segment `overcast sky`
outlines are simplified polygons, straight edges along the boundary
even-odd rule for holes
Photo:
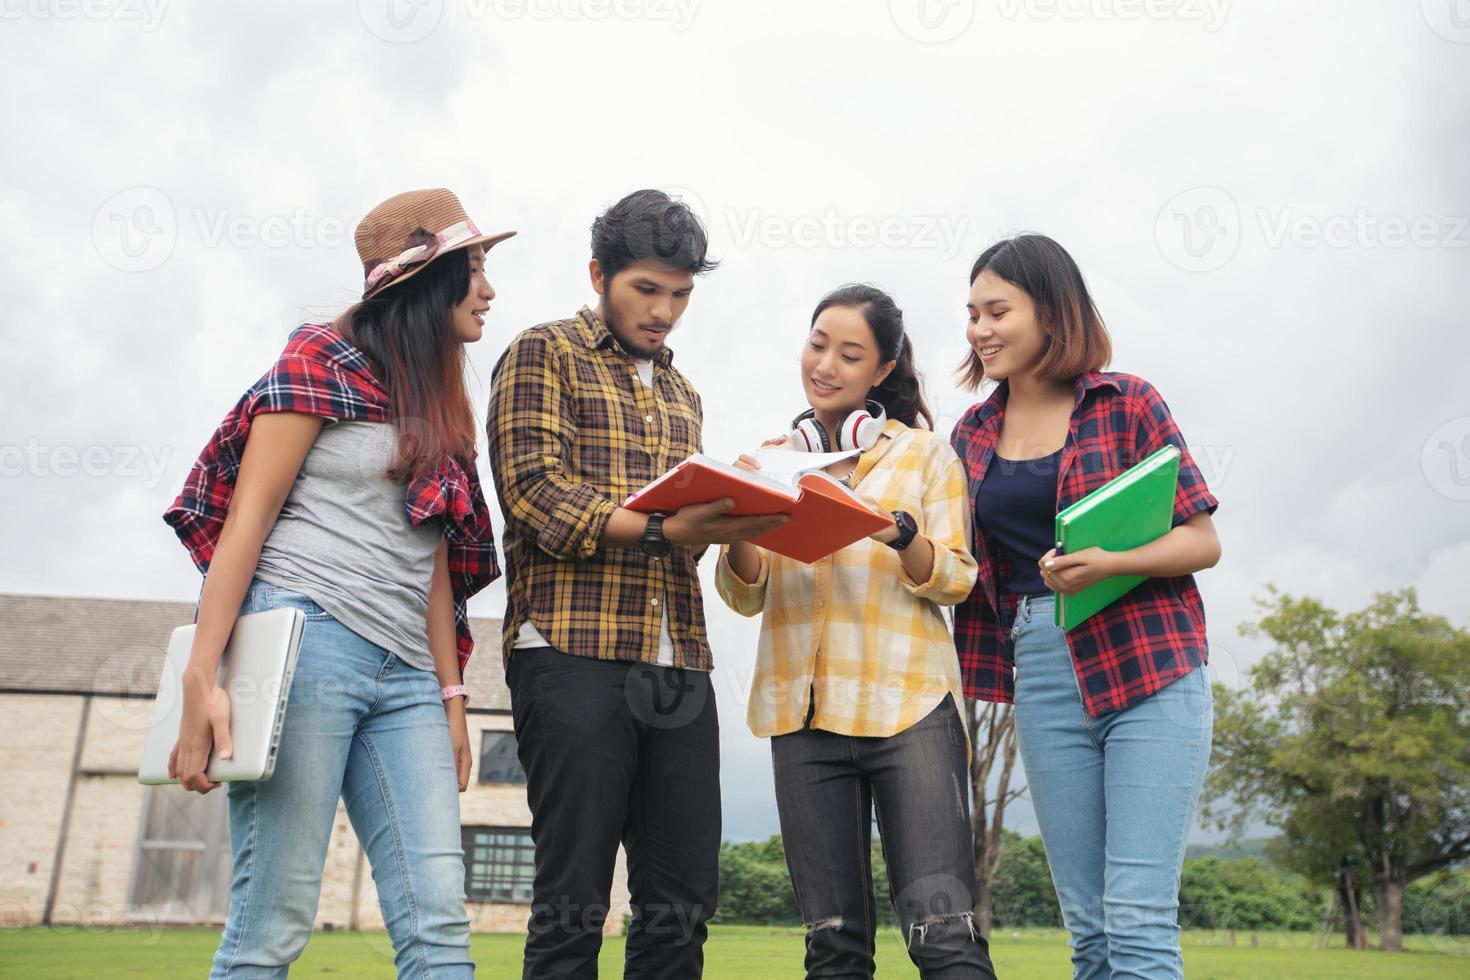
[[[471,349],[478,412],[497,356],[514,333],[588,303],[588,226],[596,213],[628,191],[649,185],[679,192],[707,219],[720,269],[702,281],[669,346],[705,400],[707,452],[731,458],[781,430],[803,404],[796,360],[813,304],[834,285],[864,279],[890,290],[903,308],[943,432],[973,400],[950,382],[962,354],[968,265],[990,241],[1023,230],[1059,239],[1079,261],[1114,337],[1115,369],[1146,376],[1164,393],[1217,496],[1224,560],[1203,576],[1215,679],[1236,685],[1263,650],[1236,633],[1268,582],[1351,609],[1379,590],[1417,585],[1424,605],[1464,626],[1470,618],[1470,337],[1464,327],[1470,254],[1470,23],[1457,0],[1273,4],[1259,0],[828,0],[399,0],[187,5],[166,0],[0,0],[0,234],[1,356],[0,491],[6,549],[0,591],[190,600],[198,577],[160,515],[220,417],[272,360],[293,324],[340,311],[361,288],[350,228],[377,201],[408,188],[449,186],[483,230],[520,230],[490,254],[489,275],[498,292],[484,340]],[[722,717],[726,836],[741,839],[776,833],[767,748],[743,724],[758,624],[732,615],[713,593],[710,559],[703,568]],[[471,604],[478,616],[503,613],[499,586]],[[1024,806],[1013,825],[1036,832]]]

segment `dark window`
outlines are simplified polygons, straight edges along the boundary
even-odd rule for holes
[[[526,775],[517,757],[517,745],[514,733],[510,731],[487,731],[482,732],[479,782],[484,783],[526,784]]]
[[[465,887],[467,900],[477,902],[502,902],[531,903],[534,872],[534,849],[529,829],[465,826],[461,829],[466,869]]]

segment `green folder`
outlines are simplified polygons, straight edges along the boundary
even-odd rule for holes
[[[1170,444],[1057,514],[1055,527],[1059,553],[1073,553],[1095,546],[1112,552],[1130,550],[1161,537],[1171,529],[1180,460],[1180,450]],[[1056,595],[1055,624],[1069,631],[1143,582],[1144,576],[1117,576],[1104,579],[1071,596]]]

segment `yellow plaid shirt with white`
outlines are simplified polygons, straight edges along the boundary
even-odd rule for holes
[[[903,569],[899,553],[867,537],[810,565],[760,549],[760,570],[754,583],[743,582],[730,567],[727,547],[721,550],[716,579],[718,594],[733,610],[748,617],[763,612],[756,667],[748,710],[749,727],[758,738],[801,730],[809,705],[814,710],[809,727],[852,736],[892,736],[919,722],[950,693],[958,710],[964,707],[956,650],[941,607],[957,604],[969,595],[977,577],[977,565],[969,550],[971,515],[966,478],[961,464],[946,438],[890,419],[875,446],[862,454],[851,481],[853,490],[889,511],[908,511],[934,547],[934,568],[927,582],[914,582]]]

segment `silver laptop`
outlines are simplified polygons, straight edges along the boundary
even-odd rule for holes
[[[272,776],[305,621],[303,612],[292,607],[239,616],[220,662],[219,683],[230,695],[233,757],[225,761],[213,752],[205,774],[214,782],[267,780]],[[154,785],[179,782],[168,774],[169,758],[176,743],[183,709],[183,672],[188,662],[196,627],[191,625],[176,629],[171,636],[139,771],[139,782]]]

